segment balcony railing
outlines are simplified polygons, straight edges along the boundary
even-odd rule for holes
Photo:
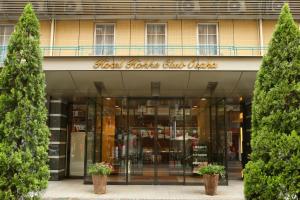
[[[266,51],[267,47],[251,46],[218,46],[214,45],[210,46],[174,46],[170,45],[166,46],[148,46],[134,45],[130,46],[122,45],[113,46],[54,46],[53,47],[47,46],[42,46],[42,51],[44,56],[261,56]],[[3,45],[0,49],[0,60],[3,61],[6,53],[7,47]]]

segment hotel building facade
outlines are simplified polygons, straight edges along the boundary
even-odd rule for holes
[[[275,26],[277,18],[284,1],[278,0],[169,0],[163,1],[149,0],[70,0],[52,1],[31,1],[40,20],[41,36],[41,46],[44,57],[43,66],[46,76],[47,88],[47,105],[49,112],[49,126],[51,133],[49,152],[49,160],[51,180],[60,180],[68,178],[81,178],[85,184],[91,181],[86,169],[91,163],[105,161],[113,164],[114,170],[108,181],[112,184],[200,184],[201,180],[195,173],[199,167],[208,163],[217,163],[225,166],[227,174],[223,181],[225,185],[229,179],[241,178],[241,165],[246,163],[250,152],[251,116],[251,99],[255,78]],[[0,51],[2,62],[5,57],[6,49],[10,35],[26,1],[13,1],[0,1]],[[300,19],[299,3],[288,0],[296,20]]]

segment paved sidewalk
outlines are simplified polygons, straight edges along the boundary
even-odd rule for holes
[[[107,185],[107,193],[102,195],[98,195],[93,193],[93,185],[84,185],[82,180],[65,180],[63,181],[53,181],[49,182],[48,188],[43,195],[43,199],[50,200],[83,200],[96,199],[103,200],[101,199],[110,200],[244,200],[243,193],[243,181],[230,181],[228,186],[219,186],[218,191],[216,196],[209,196],[205,195],[204,190],[204,186],[181,186],[159,185]]]

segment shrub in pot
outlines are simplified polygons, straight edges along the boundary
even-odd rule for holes
[[[214,165],[210,164],[206,166],[199,169],[198,172],[199,175],[203,176],[204,183],[205,189],[205,193],[208,195],[215,195],[216,193],[219,180],[219,176],[220,176],[224,177],[225,173],[225,169],[224,166],[218,165]]]
[[[88,172],[92,177],[94,188],[94,192],[97,194],[102,194],[106,193],[107,177],[110,173],[111,174],[113,168],[112,168],[111,164],[103,162],[99,163],[97,163],[90,165],[89,169],[88,167]]]

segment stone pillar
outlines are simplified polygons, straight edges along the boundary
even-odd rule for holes
[[[49,127],[51,134],[50,142],[49,147],[49,154],[50,176],[50,180],[60,180],[64,178],[66,174],[66,154],[67,132],[67,103],[60,98],[50,98],[48,104],[49,114],[48,118],[49,122]]]

